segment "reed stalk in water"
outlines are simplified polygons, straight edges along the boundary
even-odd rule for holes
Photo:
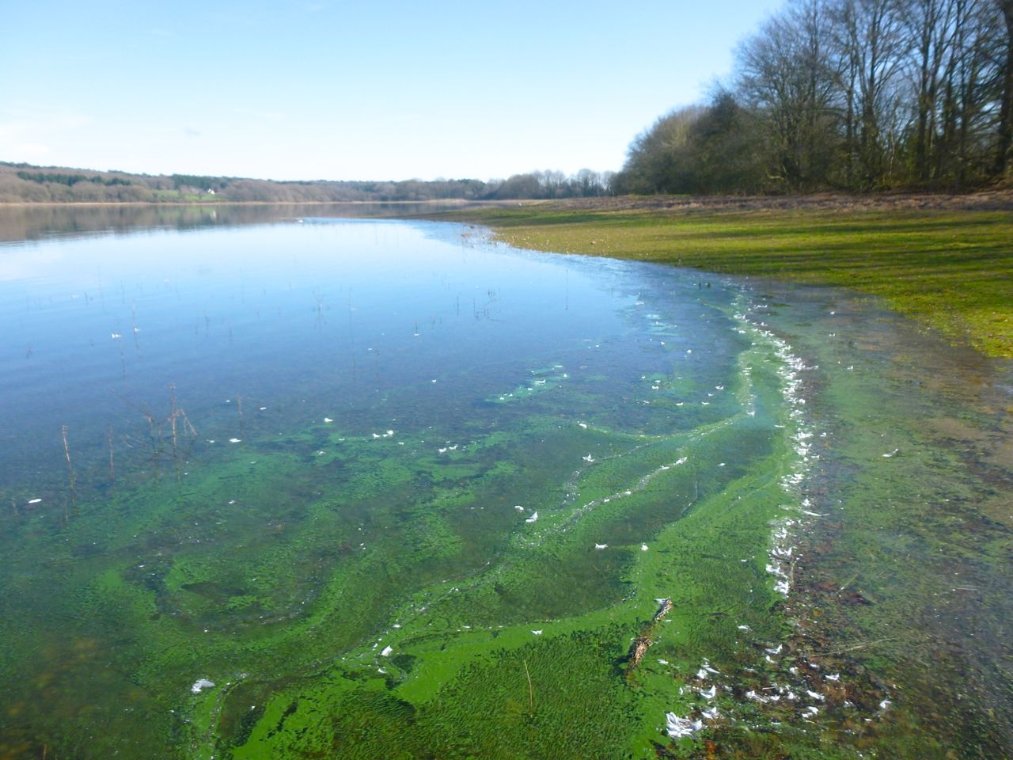
[[[533,686],[530,674],[526,660],[524,662],[525,671],[528,685],[529,695],[529,708],[533,714],[534,711],[534,705]]]
[[[68,482],[71,500],[71,504],[76,507],[76,479],[72,463],[68,437],[68,429],[67,425],[62,425],[61,430],[63,444],[68,473]]]
[[[109,463],[109,473],[111,482],[115,482],[116,477],[115,472],[115,464],[113,442],[113,433],[111,425],[107,431],[107,436]]]

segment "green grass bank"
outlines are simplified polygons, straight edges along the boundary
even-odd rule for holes
[[[693,204],[667,205],[646,199],[617,203],[611,199],[593,203],[529,202],[508,206],[470,208],[440,215],[488,225],[502,241],[521,248],[662,262],[719,273],[770,277],[807,284],[846,286],[884,299],[892,308],[942,333],[953,343],[968,343],[990,357],[1013,358],[1013,211],[958,208],[858,208],[847,205],[787,208],[783,204],[748,208],[716,207],[693,208]]]

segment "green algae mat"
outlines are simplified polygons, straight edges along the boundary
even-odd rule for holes
[[[667,266],[527,253],[490,242],[479,229],[444,224],[308,219],[5,244],[0,299],[6,331],[0,369],[0,486],[4,499],[0,538],[0,757],[360,758],[771,757],[996,757],[1010,741],[1009,565],[1009,374],[1005,367],[944,344],[870,300],[839,290],[774,287]]]

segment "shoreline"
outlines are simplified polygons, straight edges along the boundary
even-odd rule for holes
[[[1013,187],[962,192],[892,191],[863,194],[828,191],[804,194],[766,195],[694,195],[598,196],[582,198],[542,199],[494,199],[474,200],[461,198],[382,200],[311,201],[275,200],[242,201],[225,199],[203,200],[127,201],[0,201],[0,208],[67,207],[186,207],[247,206],[389,206],[396,205],[500,208],[542,207],[561,210],[628,211],[761,210],[837,209],[842,211],[857,210],[886,210],[909,209],[1013,210]]]
[[[547,202],[500,209],[466,209],[428,217],[486,225],[501,242],[520,248],[663,263],[721,274],[758,277],[777,282],[839,287],[881,298],[893,310],[944,336],[953,346],[968,345],[989,358],[1013,358],[1013,194],[1004,192],[991,196],[953,196],[936,207],[928,207],[922,196],[902,196],[864,207],[842,206],[838,197],[810,198],[801,207],[796,200],[784,200],[785,207],[775,208],[766,198],[761,206],[744,199],[712,199],[708,207],[687,199],[617,199],[614,207]]]

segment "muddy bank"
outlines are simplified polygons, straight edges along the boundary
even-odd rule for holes
[[[1013,470],[1009,454],[1013,433],[1008,412],[1013,401],[1013,364],[949,346],[881,307],[875,300],[840,291],[793,288],[765,283],[765,318],[815,369],[806,375],[804,391],[813,429],[819,431],[812,450],[820,463],[806,489],[814,518],[799,536],[793,569],[795,585],[783,608],[793,627],[785,648],[801,663],[806,678],[830,695],[826,708],[828,728],[857,749],[875,749],[894,757],[999,757],[1013,745],[1013,651],[1004,632],[1013,610],[1008,549],[1013,545]]]

